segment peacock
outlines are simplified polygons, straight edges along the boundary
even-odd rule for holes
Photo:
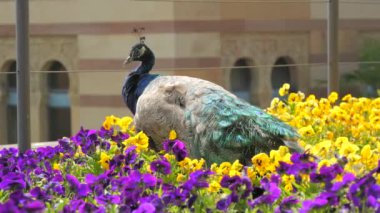
[[[253,155],[263,152],[267,153],[284,145],[288,146],[291,151],[302,152],[302,148],[296,143],[299,136],[295,130],[275,117],[237,97],[220,86],[205,80],[184,76],[163,76],[149,73],[155,64],[155,57],[153,52],[145,43],[145,37],[141,37],[139,43],[133,46],[128,57],[123,63],[127,64],[133,61],[140,61],[141,65],[128,74],[122,89],[122,95],[127,106],[134,115],[134,124],[137,130],[143,130],[151,139],[151,147],[157,150],[162,150],[162,143],[167,137],[170,130],[175,130],[179,139],[184,141],[191,158],[204,158],[208,164],[228,161],[232,162],[238,159],[244,164],[249,164]]]

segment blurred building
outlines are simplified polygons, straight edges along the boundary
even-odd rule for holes
[[[154,50],[157,60],[155,71],[162,74],[196,76],[219,84],[252,103],[263,107],[267,106],[279,87],[286,82],[290,82],[293,88],[307,93],[324,91],[323,79],[326,79],[326,18],[327,4],[315,1],[274,3],[264,1],[253,3],[179,2],[162,1],[126,0],[30,0],[30,67],[33,72],[31,76],[31,115],[32,141],[55,140],[61,136],[74,134],[82,126],[89,128],[98,128],[106,115],[124,116],[130,114],[121,99],[121,89],[126,74],[132,67],[123,68],[122,63],[132,45],[138,42],[138,36],[132,32],[134,28],[145,28],[146,43]],[[0,0],[0,143],[13,143],[17,142],[16,129],[16,77],[12,73],[16,70],[15,35],[15,1],[7,0]],[[380,4],[356,4],[342,1],[340,11],[340,29],[339,48],[341,61],[354,62],[358,60],[358,51],[363,41],[367,38],[380,39]],[[356,69],[357,63],[341,65],[341,72],[348,72]],[[239,66],[254,66],[247,69]],[[37,71],[57,71],[51,73]],[[272,65],[290,65],[274,67]]]

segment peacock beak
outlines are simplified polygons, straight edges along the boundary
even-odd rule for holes
[[[128,56],[125,60],[123,64],[126,65],[133,61],[132,57]]]

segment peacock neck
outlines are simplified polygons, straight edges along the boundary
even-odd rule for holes
[[[143,92],[145,88],[149,85],[149,83],[157,77],[157,75],[155,75],[149,74],[149,71],[153,68],[154,64],[155,61],[154,56],[152,56],[142,61],[141,65],[134,71],[129,74],[124,85],[123,90],[123,94],[125,102],[133,114],[135,114],[137,101],[140,96]]]
[[[141,64],[137,69],[135,72],[135,73],[140,75],[148,73],[151,71],[155,63],[155,58],[153,54],[150,55],[143,59]]]

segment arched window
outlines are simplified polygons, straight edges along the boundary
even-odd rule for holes
[[[61,71],[67,71],[63,64],[58,61],[51,61],[45,66],[47,71],[52,71],[47,74],[47,92],[48,96],[47,105],[47,123],[46,127],[48,128],[47,135],[49,141],[54,141],[65,136],[71,136],[71,114],[69,94],[69,77],[67,73]]]
[[[278,96],[278,91],[282,86],[285,82],[291,84],[291,89],[294,90],[296,86],[292,80],[292,75],[294,68],[295,67],[289,66],[286,65],[294,64],[292,60],[288,57],[279,57],[276,61],[272,70],[271,76],[272,92],[272,96],[274,97]]]
[[[17,143],[17,95],[16,70],[17,64],[15,60],[11,60],[6,63],[2,70],[5,72],[9,72],[6,76],[5,84],[6,100],[6,110],[5,108],[6,116],[5,114],[6,127],[7,131],[6,132],[7,137],[4,139],[6,140],[8,144],[12,144]]]
[[[235,67],[231,69],[230,78],[231,86],[231,90],[236,96],[249,102],[251,101],[251,75],[252,69],[246,66],[252,66],[253,64],[252,60],[251,60],[247,58],[240,58],[235,62],[234,66]]]

